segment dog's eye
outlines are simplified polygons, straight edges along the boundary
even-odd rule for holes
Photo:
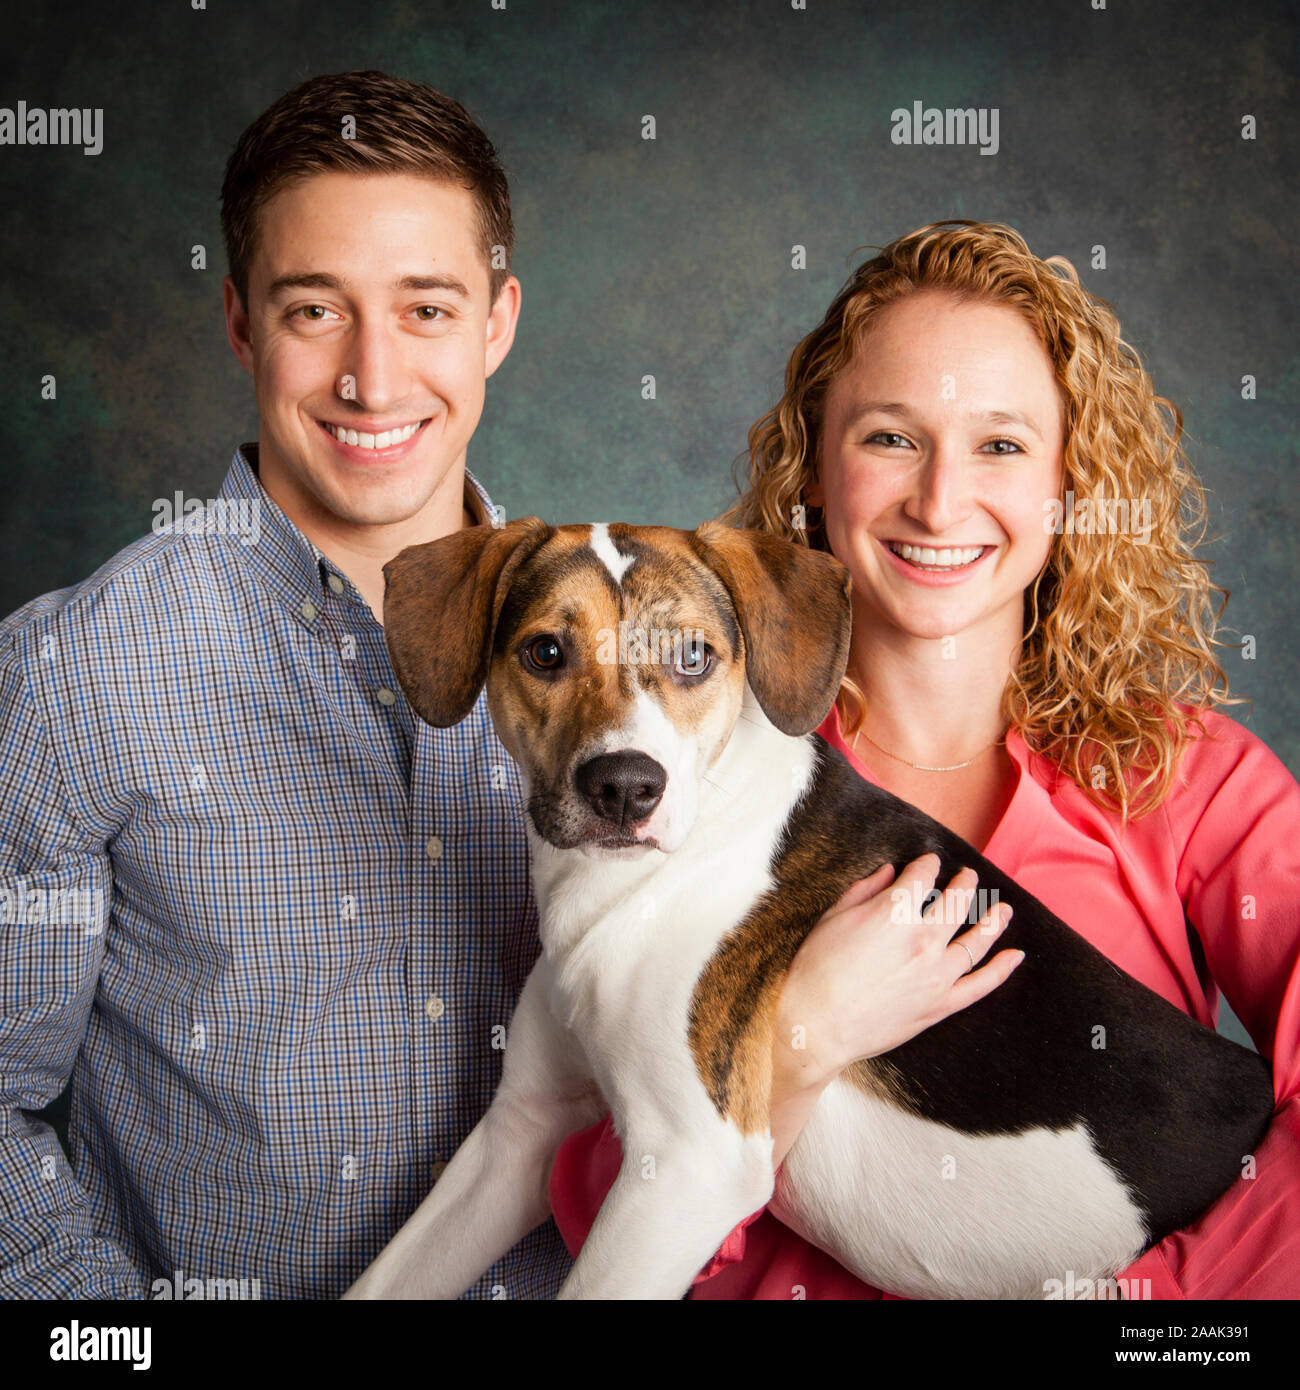
[[[524,654],[535,670],[547,672],[558,670],[564,663],[563,652],[557,640],[549,634],[544,634],[531,640],[524,648]]]
[[[706,645],[694,641],[683,645],[675,665],[676,672],[684,676],[699,678],[708,672],[712,664],[712,653]]]

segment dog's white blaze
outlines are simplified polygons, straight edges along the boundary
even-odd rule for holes
[[[605,565],[614,579],[616,585],[621,585],[625,572],[635,560],[635,556],[620,554],[609,535],[607,523],[592,523],[591,528],[590,546],[597,556]]]
[[[1046,1278],[1099,1278],[1126,1267],[1146,1246],[1145,1226],[1127,1187],[1097,1151],[1082,1123],[1068,1130],[1033,1129],[1014,1135],[968,1135],[902,1110],[844,1081],[835,1081],[823,1093],[782,1168],[770,1208],[779,1219],[873,1285],[910,1298],[1044,1298]]]
[[[645,689],[639,689],[633,704],[631,718],[618,730],[608,734],[606,751],[628,748],[644,753],[657,761],[667,774],[667,781],[662,799],[648,820],[636,829],[638,839],[655,839],[664,853],[673,853],[683,844],[696,820],[699,801],[699,782],[697,770],[699,751],[696,739],[686,736],[669,718],[657,701]]]

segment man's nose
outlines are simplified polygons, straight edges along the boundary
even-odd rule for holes
[[[380,321],[368,322],[360,321],[351,336],[344,357],[343,369],[335,389],[341,398],[354,401],[368,412],[379,414],[405,399],[410,394],[410,376],[402,346],[388,326]]]
[[[580,765],[575,774],[575,781],[579,792],[599,817],[618,826],[633,826],[648,819],[662,798],[667,782],[667,773],[659,763],[644,753],[633,751],[621,751],[598,756]]]

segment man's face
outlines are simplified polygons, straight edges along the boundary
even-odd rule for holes
[[[478,246],[473,195],[460,186],[414,175],[327,173],[277,192],[261,212],[245,307],[227,276],[225,292],[228,335],[237,356],[254,377],[259,417],[259,469],[263,483],[288,512],[322,523],[377,527],[406,522],[454,487],[458,517],[464,455],[483,408],[485,382],[509,351],[518,314],[519,288],[513,277],[489,305],[489,269]]]

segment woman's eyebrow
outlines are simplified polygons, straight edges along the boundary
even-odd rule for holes
[[[895,402],[864,402],[854,407],[848,418],[848,426],[852,428],[858,424],[863,417],[875,413],[892,415],[904,419],[910,419],[913,413],[906,404]],[[966,412],[968,418],[998,424],[1020,424],[1042,439],[1042,432],[1032,418],[1020,412],[1000,410]]]
[[[1042,439],[1042,432],[1032,419],[1023,413],[1011,411],[992,410],[984,412],[972,412],[970,418],[986,420],[991,423],[1010,424],[1020,424]]]

